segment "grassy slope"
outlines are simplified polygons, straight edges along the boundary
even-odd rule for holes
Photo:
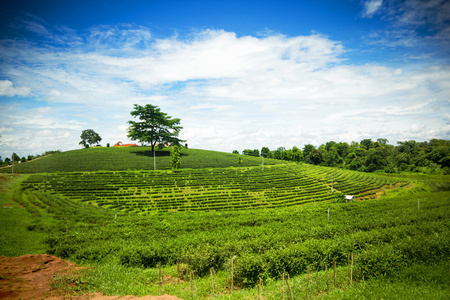
[[[34,231],[29,231],[28,227],[33,221],[33,216],[25,207],[21,207],[20,202],[21,194],[19,190],[19,185],[24,176],[18,175],[0,175],[0,255],[7,256],[18,256],[26,254],[37,254],[45,252],[45,247],[43,242],[44,234]]]
[[[116,170],[152,170],[154,167],[153,154],[150,147],[111,147],[109,148],[100,147],[96,148],[92,148],[69,151],[55,154],[25,163],[19,164],[14,166],[14,173],[20,173],[62,172],[81,171]],[[238,155],[234,154],[214,151],[194,149],[181,149],[181,168],[212,168],[238,166]],[[156,167],[160,170],[166,170],[171,168],[170,161],[170,147],[156,152]],[[261,158],[247,156],[243,156],[242,167],[253,166],[261,165]],[[280,161],[265,158],[264,163],[270,165],[281,163]],[[0,170],[2,172],[11,173],[11,167]]]

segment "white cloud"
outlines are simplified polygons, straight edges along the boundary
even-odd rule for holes
[[[18,96],[28,96],[30,93],[30,88],[24,86],[22,87],[14,87],[13,82],[12,82],[8,80],[0,80],[0,96],[5,96],[12,97],[17,95]]]
[[[362,13],[362,16],[368,18],[372,18],[372,17],[381,7],[383,3],[383,0],[368,0],[364,2],[364,9]]]
[[[61,92],[57,90],[53,89],[49,92],[49,99],[52,100],[58,98],[60,95],[61,97]]]

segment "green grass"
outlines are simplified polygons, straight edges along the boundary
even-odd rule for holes
[[[112,170],[154,170],[154,165],[153,154],[150,147],[97,147],[57,153],[32,161],[15,165],[14,170],[15,173],[29,173],[87,171]],[[195,149],[189,149],[181,148],[181,168],[185,169],[238,167],[238,155],[229,153]],[[156,166],[158,170],[164,170],[171,169],[170,158],[170,147],[156,152]],[[261,158],[248,156],[243,156],[241,166],[245,167],[261,165]],[[284,162],[272,159],[265,159],[263,163],[267,166]],[[6,172],[11,173],[11,167],[1,169],[1,172]]]
[[[36,217],[25,207],[21,206],[22,201],[19,183],[25,177],[17,175],[0,175],[0,255],[7,256],[20,256],[26,254],[37,254],[44,253],[46,248],[44,244],[44,233],[35,230],[31,232],[28,228],[36,223]]]
[[[413,264],[404,268],[391,276],[377,278],[367,281],[357,282],[350,288],[343,289],[333,293],[324,295],[321,299],[396,299],[400,300],[409,299],[421,299],[425,300],[430,299],[448,299],[450,292],[450,261],[443,260],[432,264]]]

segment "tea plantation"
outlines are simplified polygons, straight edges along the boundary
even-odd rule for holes
[[[389,188],[401,181],[396,178],[307,165],[287,164],[280,164],[267,167],[233,168],[198,169],[181,170],[176,172],[166,171],[114,171],[55,173],[30,176],[23,184],[24,188],[50,191],[72,199],[124,211],[151,214],[172,211],[229,210],[284,207],[312,202],[334,200],[343,193],[353,195],[358,199],[374,198],[379,190],[384,187]],[[402,181],[399,185],[405,185],[409,181]]]
[[[248,165],[237,166],[237,155],[210,153],[214,159],[199,162],[188,166],[188,157],[193,158],[202,150],[189,150],[182,159],[182,169],[177,171],[144,169],[134,170],[140,164],[153,163],[153,158],[127,153],[127,158],[137,158],[128,164],[113,161],[105,168],[107,158],[103,158],[102,167],[96,165],[97,153],[112,150],[104,148],[55,155],[35,161],[52,172],[43,173],[37,166],[27,171],[31,175],[2,175],[0,199],[7,209],[1,210],[0,219],[1,244],[0,255],[14,255],[14,244],[18,255],[31,248],[24,242],[21,250],[9,231],[14,227],[21,228],[19,240],[35,235],[33,248],[91,267],[78,275],[78,288],[84,291],[99,291],[112,295],[160,295],[166,293],[185,299],[310,299],[314,298],[337,299],[448,299],[450,282],[450,207],[449,176],[440,176],[438,185],[427,184],[438,180],[432,176],[417,178],[378,175],[302,164],[285,163],[274,160],[262,169],[259,159],[244,158]],[[70,156],[81,152],[86,163],[71,170],[68,163],[64,165],[64,155]],[[58,281],[70,287],[74,280],[70,277],[60,277]],[[355,195],[353,202],[342,201],[342,195]],[[10,214],[22,220],[11,220]],[[122,151],[113,149],[110,154]],[[51,164],[61,161],[57,166]]]

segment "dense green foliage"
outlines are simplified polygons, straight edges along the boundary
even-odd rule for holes
[[[178,146],[174,146],[171,152],[171,161],[172,169],[176,169],[180,168],[181,164],[181,157],[180,150]]]
[[[397,178],[355,172],[346,170],[305,165],[291,164],[287,165],[276,165],[268,167],[199,169],[190,169],[173,172],[167,171],[125,171],[79,172],[44,174],[30,176],[24,183],[24,187],[52,191],[74,199],[116,209],[150,214],[170,211],[231,210],[253,209],[259,207],[284,207],[307,203],[334,200],[344,194],[350,194],[360,199],[374,197],[377,191],[384,187],[388,188],[397,183],[407,185],[408,179],[401,182]]]
[[[98,133],[91,129],[87,129],[82,131],[81,136],[80,135],[81,140],[79,143],[79,144],[85,146],[83,147],[87,148],[95,144],[99,143],[102,139]]]
[[[150,147],[96,147],[94,148],[82,149],[64,152],[55,152],[51,155],[21,164],[14,165],[14,173],[68,172],[75,171],[121,170],[153,170],[153,154]],[[194,169],[207,168],[214,168],[235,167],[239,166],[238,161],[238,155],[214,151],[194,149],[181,148],[180,151],[182,163],[182,168],[190,168]],[[171,170],[170,153],[171,148],[165,148],[156,152],[156,168],[159,170]],[[242,160],[241,167],[257,166],[261,164],[261,159],[254,157],[246,157]],[[271,159],[265,159],[264,164],[269,165],[278,164],[283,162]],[[1,169],[1,172],[11,172],[11,167]]]
[[[133,140],[139,140],[141,143],[150,145],[153,152],[156,145],[162,147],[165,145],[180,145],[184,141],[178,138],[179,133],[183,127],[179,125],[181,121],[179,118],[172,119],[172,117],[161,111],[159,107],[149,104],[142,106],[135,104],[134,109],[130,114],[140,121],[128,121],[129,126],[128,131],[128,136]]]
[[[369,139],[365,139],[360,142],[353,142],[351,143],[330,141],[321,145],[317,148],[313,145],[309,144],[305,145],[302,151],[295,146],[287,151],[283,146],[271,152],[266,146],[261,149],[261,154],[267,158],[272,158],[289,161],[303,161],[310,164],[332,167],[336,167],[365,172],[383,172],[387,173],[410,172],[418,172],[428,174],[450,174],[450,141],[444,140],[433,139],[428,142],[417,142],[413,140],[407,141],[399,141],[396,146],[388,144],[388,140],[380,138],[375,141]],[[259,156],[259,149],[252,150],[246,149],[242,154],[250,156]]]
[[[428,142],[417,142],[413,140],[407,141],[399,141],[396,146],[389,145],[387,139],[379,139],[375,142],[370,139],[365,139],[360,142],[353,142],[350,144],[343,142],[338,143],[333,141],[327,142],[316,149],[311,145],[306,145],[303,151],[305,162],[325,166],[338,167],[366,172],[371,172],[380,171],[388,173],[409,172],[419,172],[429,174],[450,174],[450,141],[444,140],[433,139]]]

